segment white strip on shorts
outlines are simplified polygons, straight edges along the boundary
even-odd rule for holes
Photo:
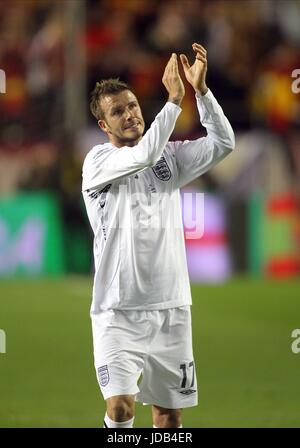
[[[189,305],[165,310],[146,311],[108,310],[92,316],[92,322],[95,366],[99,385],[105,400],[110,397],[118,395],[135,395],[137,401],[147,404],[152,404],[170,409],[176,409],[194,406],[198,405],[197,383],[192,346],[191,313]]]

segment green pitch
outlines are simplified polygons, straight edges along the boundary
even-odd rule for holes
[[[199,387],[200,406],[184,411],[184,427],[300,427],[300,354],[293,354],[291,348],[293,329],[300,328],[300,281],[274,283],[261,280],[236,279],[224,285],[193,287],[193,319],[194,347]],[[0,281],[0,329],[5,330],[7,341],[6,354],[0,354],[0,427],[101,427],[104,410],[104,404],[97,385],[93,367],[91,331],[89,317],[91,278],[69,277],[61,280],[15,281]],[[137,405],[136,427],[151,427],[150,408]]]

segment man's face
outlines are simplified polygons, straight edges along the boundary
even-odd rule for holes
[[[101,107],[104,113],[104,119],[98,121],[99,127],[105,132],[106,132],[111,143],[118,147],[127,146],[132,146],[136,145],[143,135],[145,124],[139,104],[134,94],[129,90],[125,90],[117,94],[113,94],[105,95],[101,100]]]

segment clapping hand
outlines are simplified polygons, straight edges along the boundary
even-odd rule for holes
[[[207,62],[207,52],[204,47],[199,44],[195,43],[191,46],[196,54],[196,58],[194,64],[191,66],[186,55],[182,54],[181,53],[180,58],[187,81],[192,85],[197,94],[205,95],[208,89],[206,84]]]
[[[174,52],[170,58],[166,66],[162,80],[163,83],[167,90],[169,94],[169,98],[168,100],[178,105],[180,105],[185,93],[184,85],[179,73],[177,56]]]

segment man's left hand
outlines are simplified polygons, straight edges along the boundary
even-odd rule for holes
[[[197,43],[195,43],[191,46],[196,54],[196,58],[194,63],[191,67],[185,54],[180,54],[180,58],[187,81],[192,85],[195,90],[197,94],[205,95],[208,90],[206,83],[207,63],[207,52],[204,47]]]

